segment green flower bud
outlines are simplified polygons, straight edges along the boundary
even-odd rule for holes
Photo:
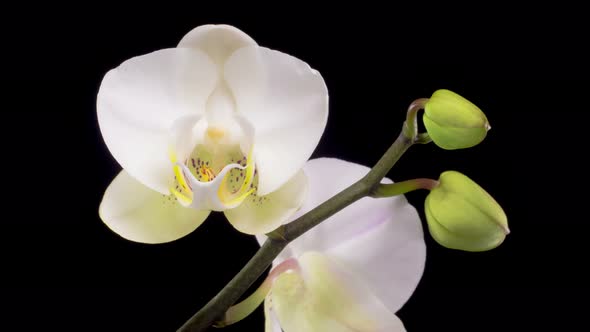
[[[434,92],[430,99],[425,103],[423,121],[426,129],[433,142],[438,146],[444,149],[450,150],[468,148],[477,145],[485,138],[487,131],[491,128],[485,115],[478,107],[459,95],[449,90],[442,89]]]
[[[490,250],[500,245],[509,233],[507,217],[501,207],[489,194],[473,181],[464,175],[455,171],[446,171],[439,177],[439,185],[431,190],[425,201],[425,212],[429,230],[433,238],[441,245],[448,248],[474,252]]]

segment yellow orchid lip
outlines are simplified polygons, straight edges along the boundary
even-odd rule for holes
[[[187,191],[192,192],[192,189],[187,182],[184,174],[180,166],[179,165],[175,165],[174,164],[173,169],[177,182],[181,185],[182,189]]]
[[[171,186],[170,191],[178,200],[181,204],[186,206],[191,204],[193,199],[193,194],[192,189],[187,182],[183,171],[181,167],[177,163],[173,167],[176,182],[180,185],[180,188]]]
[[[246,171],[245,177],[240,188],[237,192],[233,193],[228,189],[227,182],[229,178],[229,173],[225,175],[222,181],[217,194],[221,202],[226,205],[230,206],[234,206],[238,205],[245,200],[248,196],[254,192],[255,188],[250,188],[254,177],[254,164],[252,154],[253,156],[253,149],[251,148],[247,158],[245,171]]]
[[[194,199],[196,187],[204,187],[215,189],[211,194],[214,194],[222,207],[226,209],[235,207],[241,204],[252,193],[257,189],[252,185],[255,174],[255,164],[253,158],[253,148],[251,148],[246,159],[245,166],[237,163],[228,164],[220,171],[216,174],[213,168],[206,162],[199,161],[197,166],[193,158],[191,161],[198,179],[188,170],[186,163],[179,162],[173,150],[169,152],[170,160],[174,163],[173,167],[173,171],[175,179],[175,185],[169,187],[170,192],[176,197],[181,204],[187,206],[192,204]],[[239,169],[245,171],[244,177],[239,189],[232,191],[227,183],[231,181],[232,176],[230,171],[234,169]]]
[[[183,193],[179,191],[174,188],[170,188],[171,193],[176,197],[181,204],[186,206],[191,204],[192,202],[192,195],[186,195]]]

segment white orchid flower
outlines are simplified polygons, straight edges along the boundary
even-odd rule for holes
[[[365,198],[347,207],[290,243],[275,260],[271,272],[260,288],[244,301],[231,308],[220,325],[234,323],[250,313],[264,300],[267,332],[300,332],[405,331],[403,324],[395,314],[409,298],[417,286],[424,270],[426,250],[421,223],[416,209],[408,203],[403,195],[389,198]],[[305,213],[333,196],[361,178],[369,171],[367,167],[335,159],[322,158],[309,161],[304,169],[309,181],[308,199],[294,218]],[[267,237],[256,236],[261,244]],[[384,183],[392,183],[385,178]]]
[[[301,170],[317,145],[325,127],[328,113],[328,96],[326,86],[320,74],[305,63],[289,55],[262,47],[240,30],[227,25],[206,25],[195,28],[182,39],[177,48],[165,49],[128,60],[105,75],[98,94],[97,110],[100,129],[109,150],[124,169],[113,181],[106,191],[99,210],[102,220],[114,231],[125,238],[138,242],[157,243],[172,241],[190,233],[202,223],[211,211],[224,211],[229,221],[236,229],[249,234],[263,234],[271,231],[281,224],[301,206],[308,184]]]

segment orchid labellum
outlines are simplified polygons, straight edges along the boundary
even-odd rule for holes
[[[98,95],[97,106],[100,129],[108,148],[123,169],[107,189],[100,207],[101,219],[114,231],[125,238],[140,242],[157,243],[175,240],[191,232],[203,222],[211,211],[223,211],[230,222],[236,229],[249,234],[268,233],[286,221],[301,205],[306,192],[307,180],[301,170],[317,145],[325,127],[328,113],[328,98],[327,89],[321,75],[303,62],[289,55],[262,47],[240,30],[226,25],[206,25],[195,28],[184,37],[176,48],[164,49],[128,60],[105,75]]]
[[[219,326],[230,324],[242,319],[264,300],[267,332],[304,332],[327,331],[337,332],[356,331],[405,331],[404,326],[395,314],[409,298],[415,289],[422,275],[425,263],[425,245],[420,219],[414,207],[402,195],[383,199],[364,198],[339,212],[290,243],[275,260],[270,274],[262,285],[251,297],[231,308]],[[301,215],[320,204],[358,180],[369,171],[367,167],[335,159],[322,158],[309,161],[304,170],[310,181],[308,198],[297,215]],[[265,236],[258,236],[260,244],[265,240]]]

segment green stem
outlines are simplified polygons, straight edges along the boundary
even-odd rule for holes
[[[371,197],[377,198],[397,196],[412,191],[419,189],[424,189],[431,190],[437,186],[438,186],[439,182],[435,180],[424,178],[419,178],[395,183],[387,184],[381,184],[375,188],[375,190],[371,193]]]
[[[300,269],[297,261],[295,258],[291,258],[284,261],[280,264],[272,269],[271,273],[268,276],[255,292],[254,292],[243,301],[230,307],[226,312],[223,319],[213,324],[214,327],[224,327],[235,323],[243,319],[252,313],[264,300],[271,289],[274,279],[284,272],[291,270],[299,271]]]
[[[284,241],[277,241],[272,239],[268,239],[250,260],[234,278],[214,297],[200,310],[194,315],[182,326],[177,331],[203,331],[209,327],[214,322],[222,318],[229,307],[234,304],[245,291],[257,280],[259,276],[263,274],[273,261],[288,243]]]
[[[427,144],[431,142],[432,142],[432,140],[428,133],[421,133],[417,135],[415,142],[417,144]]]
[[[287,244],[334,214],[363,197],[371,194],[383,178],[411,145],[415,142],[417,136],[408,134],[406,122],[404,128],[396,140],[366,176],[299,218],[273,232],[254,256],[230,282],[198,312],[189,319],[183,326],[179,328],[177,332],[196,332],[203,331],[216,321],[222,320],[226,311],[232,306],[257,278],[261,276]]]
[[[294,221],[284,226],[284,238],[288,241],[292,241],[301,235],[342,209],[363,197],[369,195],[382,179],[399,159],[404,152],[412,145],[413,140],[408,138],[403,134],[400,134],[396,140],[366,176],[326,201],[320,205]]]
[[[430,99],[426,98],[417,99],[410,104],[408,108],[406,119],[403,129],[404,134],[409,138],[416,138],[418,135],[418,129],[417,114],[420,110],[424,109],[426,102]]]

